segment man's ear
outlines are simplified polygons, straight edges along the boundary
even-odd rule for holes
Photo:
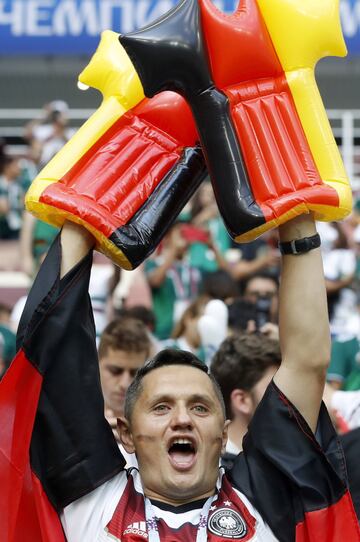
[[[250,393],[242,389],[234,389],[231,393],[230,397],[231,401],[231,408],[235,415],[237,413],[246,416],[252,415],[254,407],[252,398]]]
[[[117,418],[117,430],[119,435],[120,441],[127,453],[135,453],[135,449],[132,435],[129,422],[125,417]]]
[[[231,422],[231,420],[226,420],[224,424],[222,436],[222,444],[221,455],[223,455],[226,451],[226,446],[228,439],[228,429]]]

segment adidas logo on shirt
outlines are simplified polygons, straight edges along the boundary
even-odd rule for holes
[[[148,536],[146,526],[146,522],[144,521],[140,521],[142,522],[135,522],[129,525],[128,526],[123,533],[123,536],[127,534],[132,534],[140,536],[147,540]]]

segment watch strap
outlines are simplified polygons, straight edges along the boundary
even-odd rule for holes
[[[309,251],[314,249],[320,247],[321,243],[320,235],[318,233],[310,237],[307,237],[300,239],[293,240],[288,242],[283,242],[279,243],[279,247],[281,254],[286,255],[292,254],[297,255],[309,252]]]

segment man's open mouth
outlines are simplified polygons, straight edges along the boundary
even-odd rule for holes
[[[191,439],[187,438],[176,438],[171,441],[168,449],[168,453],[170,462],[175,469],[183,471],[188,470],[193,466],[196,460],[197,451],[196,447],[196,443]]]

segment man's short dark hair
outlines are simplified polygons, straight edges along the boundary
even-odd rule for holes
[[[209,371],[208,367],[191,352],[169,348],[161,351],[157,354],[142,367],[138,369],[134,379],[127,390],[124,411],[126,417],[130,422],[134,406],[142,390],[142,381],[145,376],[154,370],[166,366],[181,365],[195,368],[207,374],[213,386],[216,395],[221,406],[221,409],[225,419],[225,406],[223,397],[219,385],[212,374]]]
[[[239,333],[239,334],[229,337],[222,343],[219,349],[213,358],[210,369],[217,381],[224,397],[227,417],[232,419],[231,404],[231,394],[234,389],[241,389],[247,391],[251,391],[254,386],[259,382],[264,375],[267,369],[274,366],[279,366],[281,362],[281,355],[279,343],[261,334]]]
[[[144,352],[146,357],[148,357],[151,349],[151,343],[146,326],[141,321],[134,318],[119,318],[109,323],[104,330],[100,338],[98,353],[100,359],[106,356],[109,350],[120,350],[125,352],[138,353]]]
[[[116,311],[118,317],[122,318],[126,317],[130,318],[134,318],[143,322],[146,326],[146,327],[152,331],[155,329],[155,325],[156,321],[154,312],[146,306],[142,305],[135,305],[131,307],[122,307]]]

